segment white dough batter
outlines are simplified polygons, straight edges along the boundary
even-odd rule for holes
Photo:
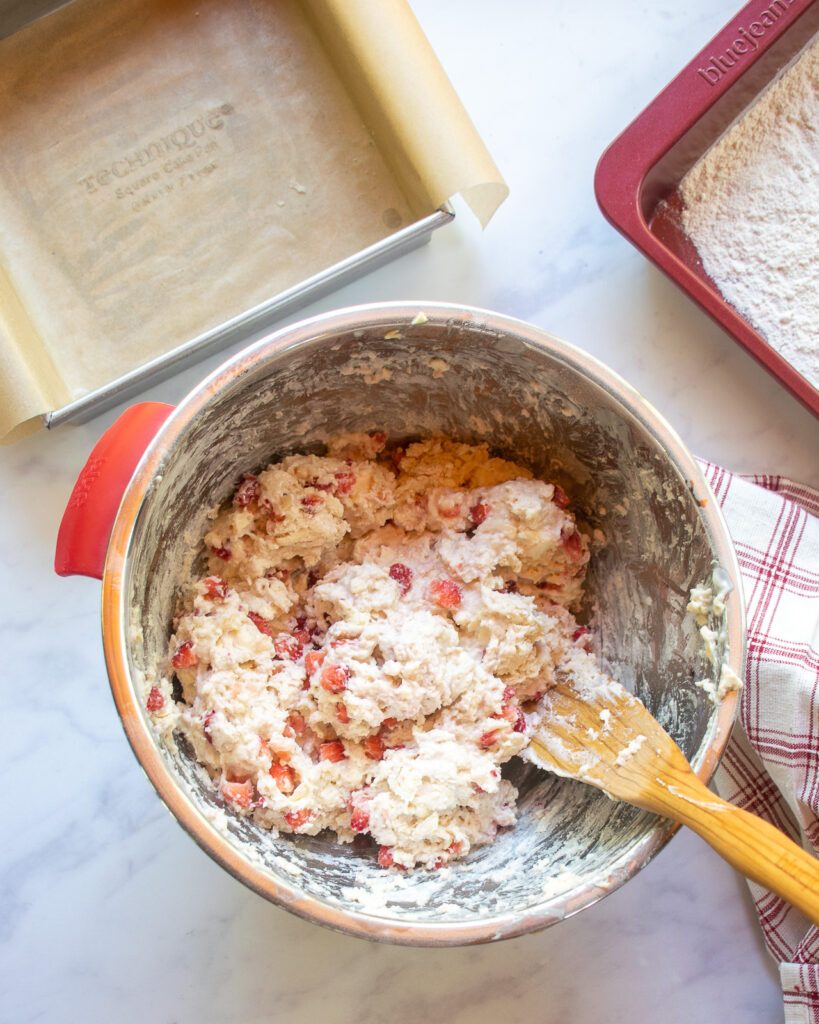
[[[183,595],[170,644],[171,673],[149,692],[146,705],[164,731],[173,727],[186,736],[228,805],[273,829],[312,834],[331,828],[344,843],[363,833],[374,838],[381,866],[436,868],[493,839],[499,828],[514,824],[516,789],[501,777],[501,765],[525,747],[539,697],[559,675],[577,671],[578,658],[592,670],[594,661],[585,653],[586,631],[574,620],[588,557],[587,539],[578,531],[561,488],[531,478],[529,470],[489,455],[487,448],[434,439],[387,451],[383,434],[338,437],[323,456],[295,455],[241,480],[229,509],[216,511],[205,539],[210,571]],[[182,700],[173,700],[172,673],[181,683]]]

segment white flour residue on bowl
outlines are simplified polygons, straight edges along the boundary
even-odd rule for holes
[[[365,351],[358,357],[339,370],[341,376],[359,375],[367,385],[372,385],[392,379],[392,371],[387,367],[382,359],[374,352]],[[394,332],[399,338],[400,332]]]
[[[744,685],[729,663],[729,651],[727,633],[726,603],[732,591],[731,582],[726,572],[719,567],[715,567],[710,580],[696,585],[691,591],[687,610],[696,623],[703,643],[703,651],[706,659],[713,668],[712,678],[703,678],[695,682],[695,686],[702,690],[714,704],[718,703],[730,692],[738,691]]]
[[[546,879],[542,887],[542,892],[545,898],[550,898],[565,893],[578,886],[584,884],[584,880],[574,872],[567,870],[562,870],[556,876]]]
[[[819,236],[819,39],[815,39],[802,53],[737,120],[685,176],[679,189],[684,203],[681,223],[696,247],[704,267],[724,296],[814,387],[819,387],[819,262],[816,258]]]

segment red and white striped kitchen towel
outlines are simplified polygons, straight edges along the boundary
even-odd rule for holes
[[[744,586],[748,625],[746,679],[740,701],[740,718],[714,779],[722,797],[774,824],[814,855],[819,855],[819,492],[777,476],[737,476],[707,462],[701,465],[723,511],[736,548]],[[769,951],[779,964],[787,1024],[819,1024],[819,929],[779,897],[757,885],[749,883]]]

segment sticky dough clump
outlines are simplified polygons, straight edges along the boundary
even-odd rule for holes
[[[490,455],[485,445],[465,445],[441,437],[386,451],[383,433],[336,437],[325,455],[295,455],[241,478],[229,507],[215,512],[204,540],[210,571],[182,596],[169,649],[169,673],[146,697],[157,725],[184,733],[230,807],[272,829],[313,835],[330,828],[341,843],[367,833],[378,847],[378,862],[383,866],[436,868],[493,839],[499,829],[515,824],[517,791],[501,774],[501,766],[524,748],[543,693],[580,658],[593,663],[574,617],[589,555],[587,540],[577,527],[561,488],[534,478],[526,468]],[[182,688],[174,701],[173,674]]]

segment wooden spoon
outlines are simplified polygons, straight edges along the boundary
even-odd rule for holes
[[[819,926],[819,862],[775,827],[718,797],[697,777],[679,747],[638,699],[612,681],[600,689],[579,691],[563,681],[547,693],[544,703],[551,706],[530,743],[541,767],[597,787],[611,796],[689,826],[741,873],[783,897]]]

